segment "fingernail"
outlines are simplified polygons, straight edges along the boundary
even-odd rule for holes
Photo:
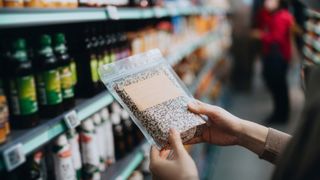
[[[197,102],[193,101],[189,103],[188,102],[188,107],[195,108],[196,107],[196,103]]]

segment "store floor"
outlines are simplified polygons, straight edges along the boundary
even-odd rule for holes
[[[216,158],[213,165],[214,169],[211,179],[220,180],[267,180],[271,178],[274,166],[270,163],[260,159],[257,156],[246,149],[238,146],[234,146],[232,147],[218,147]],[[234,92],[230,93],[231,105],[228,110],[239,117],[259,123],[263,123],[263,120],[271,113],[272,107],[271,97],[265,87],[261,78],[261,67],[260,63],[256,63],[255,69],[256,69],[252,92],[248,93],[240,93]],[[286,125],[270,125],[277,129],[291,133],[298,122],[304,100],[302,91],[299,83],[299,66],[296,62],[291,68],[289,72],[290,95],[291,107],[290,122]]]

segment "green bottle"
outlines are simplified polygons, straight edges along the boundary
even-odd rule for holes
[[[63,101],[60,76],[59,69],[59,64],[57,59],[54,54],[53,50],[51,46],[52,44],[50,35],[45,34],[40,36],[38,43],[39,48],[37,54],[36,62],[37,66],[37,73],[36,77],[38,97],[39,97],[40,111],[40,116],[46,118],[51,118],[57,116],[63,112],[62,100]]]
[[[61,87],[63,100],[63,104],[64,110],[68,110],[73,108],[75,105],[75,101],[74,84],[73,80],[74,78],[71,63],[71,59],[67,49],[65,37],[63,33],[59,33],[54,35],[54,51],[58,61],[60,67],[59,68],[60,77],[61,81]]]
[[[27,128],[35,126],[39,122],[38,113],[38,107],[36,89],[35,80],[33,72],[32,63],[27,54],[26,47],[26,40],[20,38],[13,41],[11,45],[9,58],[5,69],[7,78],[6,79],[6,85],[9,103],[9,107],[11,115],[12,125],[15,128]]]

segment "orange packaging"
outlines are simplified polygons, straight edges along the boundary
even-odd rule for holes
[[[0,7],[3,7],[3,2],[4,1],[0,0]]]
[[[43,6],[42,5],[42,1],[40,0],[26,0],[28,1],[24,1],[24,6],[27,7],[38,8],[42,8]]]
[[[23,0],[3,0],[4,6],[7,7],[18,8],[22,8],[24,7],[24,3]]]
[[[9,129],[7,129],[8,123],[8,110],[5,96],[1,94],[0,95],[0,144],[4,143],[6,140]]]

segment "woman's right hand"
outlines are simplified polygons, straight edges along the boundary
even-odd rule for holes
[[[264,147],[266,140],[268,132],[268,128],[259,124],[238,118],[225,110],[217,106],[210,105],[199,101],[188,104],[189,111],[199,114],[206,115],[208,118],[208,122],[200,127],[202,131],[196,134],[198,135],[185,144],[193,144],[203,142],[219,145],[225,146],[230,145],[239,145],[248,149],[259,155],[264,151]]]
[[[202,131],[200,135],[187,142],[187,144],[193,144],[202,142],[206,142],[212,144],[220,145],[224,146],[229,145],[235,145],[239,144],[239,140],[242,132],[242,127],[241,123],[243,120],[233,115],[222,108],[204,103],[199,101],[195,101],[187,105],[189,109],[193,113],[205,115],[208,117],[208,122],[204,125],[202,125]]]

